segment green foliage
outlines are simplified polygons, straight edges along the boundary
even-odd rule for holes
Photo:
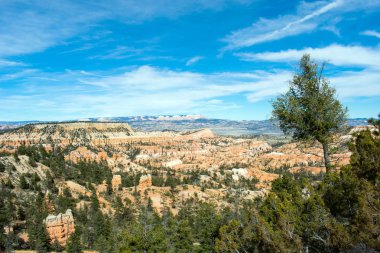
[[[55,177],[72,178],[80,182],[94,193],[89,197],[83,197],[88,204],[78,209],[69,189],[64,189],[62,194],[55,199],[56,212],[63,212],[69,208],[73,209],[76,227],[76,231],[70,238],[65,250],[69,252],[80,252],[84,249],[91,249],[103,252],[265,252],[375,252],[380,250],[380,239],[379,212],[380,208],[379,151],[379,138],[367,131],[358,134],[350,147],[352,153],[351,164],[341,169],[339,173],[332,172],[323,177],[312,177],[307,173],[292,174],[285,172],[272,183],[272,188],[265,197],[249,201],[240,199],[238,195],[232,195],[235,201],[225,207],[222,202],[215,205],[203,202],[196,198],[182,201],[178,215],[172,215],[167,207],[160,215],[156,213],[151,200],[139,198],[133,204],[128,198],[122,199],[116,194],[108,193],[107,199],[111,201],[115,213],[107,214],[103,210],[93,185],[105,181],[109,183],[112,175],[106,163],[98,163],[83,161],[77,164],[66,163],[60,150],[49,153],[38,148],[21,148],[20,154],[35,155],[40,163],[53,165],[52,171],[43,183],[36,173],[22,175],[29,188],[34,189],[40,185],[53,186]],[[25,217],[30,240],[30,247],[44,253],[50,249],[61,250],[56,243],[49,241],[43,221],[46,217],[48,208],[40,191],[25,191],[36,198],[20,206],[26,206],[26,212],[21,208],[15,208],[16,198],[9,187],[2,183],[0,190],[0,251],[12,244],[12,238],[4,233],[4,227],[17,219]],[[153,174],[153,185],[175,187],[182,182],[176,176],[174,171],[162,172],[160,167]],[[123,186],[136,186],[141,174],[121,173]],[[231,184],[231,188],[246,189],[256,182],[242,180],[234,185],[232,181],[225,184]],[[187,182],[199,182],[200,171],[188,172]]]
[[[70,190],[67,188],[65,188],[63,192],[63,194],[61,194],[57,197],[55,203],[57,213],[58,212],[64,213],[68,209],[69,209],[73,210],[75,207],[76,201],[72,196]]]
[[[64,249],[64,247],[60,245],[60,243],[56,240],[54,240],[51,245],[51,250],[55,252],[62,252]]]
[[[165,178],[162,176],[156,175],[152,175],[152,185],[154,186],[161,187],[165,185]]]
[[[76,222],[76,229],[80,229],[81,235],[81,243],[84,248],[95,249],[101,252],[109,252],[109,247],[113,247],[111,242],[112,238],[112,227],[117,225],[116,223],[112,223],[112,221],[107,215],[103,214],[100,208],[99,201],[95,193],[93,193],[90,199],[91,205],[90,207],[85,206],[84,208],[78,210],[74,215],[77,217]]]
[[[35,190],[36,191],[40,191],[41,189],[40,184],[39,186],[39,181],[40,183],[41,179],[38,175],[37,173],[34,173],[30,175],[30,185],[31,189]]]
[[[351,219],[355,216],[358,209],[359,196],[360,192],[360,182],[356,176],[352,172],[349,168],[344,168],[339,174],[335,173],[330,175],[327,175],[324,181],[324,196],[323,194],[324,201],[332,214],[339,219]]]
[[[113,207],[115,210],[114,218],[116,222],[129,221],[133,220],[134,218],[134,211],[131,205],[130,206],[131,202],[127,198],[126,201],[127,202],[125,205],[119,196],[117,196],[113,204]]]
[[[6,182],[5,185],[8,189],[14,189],[15,188],[11,181],[9,177],[8,178]]]
[[[5,164],[1,161],[0,162],[0,172],[4,172],[6,169],[6,168]]]
[[[42,196],[38,194],[36,198],[30,205],[27,211],[27,215],[26,219],[27,223],[27,230],[29,238],[29,243],[32,249],[34,249],[38,252],[45,252],[49,251],[50,247],[50,239],[47,232],[45,225],[43,221],[46,217],[48,213],[45,205]]]
[[[24,174],[21,174],[20,176],[19,187],[22,189],[29,189],[29,184],[26,179]]]
[[[377,129],[378,130],[374,133],[377,135],[379,135],[380,133],[380,114],[378,114],[378,119],[370,118],[368,121],[368,123],[374,125]]]
[[[65,161],[64,156],[64,151],[58,147],[54,148],[53,152],[47,152],[43,146],[27,146],[21,145],[17,150],[15,154],[18,155],[25,155],[29,157],[29,162],[31,166],[36,167],[38,162],[50,167],[52,173],[49,172],[45,184],[53,187],[50,190],[57,193],[57,189],[53,185],[54,181],[53,178],[62,178],[66,180],[72,180],[84,185],[87,183],[92,183],[99,184],[106,180],[110,181],[112,178],[112,173],[106,161],[96,162],[83,160],[77,163],[73,163]]]
[[[168,175],[166,178],[164,186],[169,186],[172,190],[176,188],[175,187],[181,184],[181,180],[179,178],[172,175]]]
[[[97,162],[93,161],[80,161],[80,162],[76,164],[72,164],[71,166],[77,170],[76,173],[78,173],[75,177],[74,179],[78,180],[80,182],[86,182],[91,183],[100,184],[105,180],[111,180],[112,178],[112,173],[109,167],[108,166],[106,161]]]
[[[113,191],[112,186],[112,181],[111,177],[107,177],[106,184],[107,184],[107,188],[106,191],[107,195],[112,195]]]
[[[52,192],[52,193],[56,194],[58,193],[58,189],[55,184],[54,179],[50,171],[47,171],[46,174],[45,182],[44,182],[46,189],[50,189],[48,190]]]
[[[82,246],[80,237],[80,233],[79,229],[76,229],[74,233],[70,236],[66,249],[67,253],[81,253],[82,251]]]
[[[32,158],[32,156],[35,161],[39,161],[41,158],[41,156],[38,148],[34,146],[28,146],[22,145],[17,148],[16,153],[18,155],[25,155],[31,158]]]
[[[239,221],[235,220],[231,220],[227,224],[222,226],[219,231],[219,236],[216,240],[215,251],[218,252],[239,252],[240,249],[244,249],[246,252],[244,244],[242,241],[244,232],[241,225]]]
[[[352,152],[351,161],[351,165],[353,169],[359,178],[363,178],[370,181],[374,182],[380,179],[380,139],[373,137],[370,131],[361,131],[356,137],[355,145],[351,145],[350,148]]]
[[[141,172],[135,172],[137,173],[132,172],[134,173],[121,173],[122,181],[122,187],[134,187],[138,185],[139,184],[139,180],[142,174]]]
[[[11,153],[7,151],[0,151],[0,157],[3,157],[11,155]]]
[[[9,188],[3,183],[5,182],[0,181],[0,251],[4,250],[9,251],[11,251],[12,247],[13,236],[11,232],[6,234],[4,230],[5,227],[10,225],[12,221],[16,219],[14,210],[15,210],[14,200],[15,196]]]
[[[135,148],[133,147],[129,149],[128,153],[128,157],[133,161],[134,161],[138,154],[139,155],[141,151],[141,149],[139,148]]]
[[[119,252],[165,252],[165,239],[164,231],[162,226],[155,217],[150,214],[145,213],[141,217],[141,222],[136,223],[127,230],[122,233],[122,241],[119,247]]]
[[[17,153],[18,152],[14,153],[13,152],[13,156],[17,164],[20,160],[19,158]]]
[[[341,103],[335,97],[335,89],[329,86],[329,81],[323,75],[323,66],[319,67],[315,62],[311,60],[309,55],[305,54],[301,59],[299,65],[299,71],[294,75],[290,85],[289,91],[275,99],[272,104],[273,106],[272,118],[278,122],[281,129],[286,133],[292,134],[293,138],[297,140],[314,139],[320,142],[323,146],[325,153],[325,164],[327,169],[330,169],[328,154],[328,144],[332,135],[340,130],[346,121],[347,109],[343,107]]]
[[[29,163],[32,167],[36,168],[38,165],[34,157],[32,155],[29,159]]]

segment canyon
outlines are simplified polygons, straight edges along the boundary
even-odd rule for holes
[[[135,131],[128,123],[106,122],[72,122],[70,123],[32,124],[0,133],[0,150],[2,154],[0,161],[5,167],[12,168],[0,173],[0,180],[18,186],[22,175],[26,175],[27,180],[30,184],[30,175],[35,174],[43,181],[47,180],[47,175],[57,173],[41,161],[34,163],[29,155],[15,155],[23,147],[37,147],[48,154],[61,152],[67,168],[74,168],[84,162],[88,163],[101,164],[111,172],[110,176],[96,183],[84,182],[75,178],[54,178],[53,183],[57,189],[57,197],[68,193],[74,200],[78,210],[90,204],[89,199],[95,193],[101,210],[104,214],[115,214],[116,210],[114,204],[115,198],[119,198],[125,206],[135,206],[141,203],[149,203],[160,216],[168,209],[176,216],[186,202],[195,199],[201,202],[212,203],[221,209],[233,206],[234,201],[252,200],[266,195],[271,186],[271,182],[284,173],[303,173],[316,178],[321,177],[324,172],[322,147],[318,143],[306,142],[293,142],[289,139],[273,136],[267,140],[261,137],[249,137],[221,136],[208,129],[202,129],[178,131]],[[44,221],[50,238],[63,246],[67,244],[67,239],[75,230],[74,223],[76,218],[69,209],[64,213],[58,213],[51,208],[49,215]],[[357,127],[346,133],[334,136],[331,146],[336,151],[330,156],[335,170],[349,163],[350,155],[348,145],[354,133],[367,127]],[[35,194],[15,187],[19,196]]]

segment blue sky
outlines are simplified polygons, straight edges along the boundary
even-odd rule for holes
[[[338,98],[348,107],[350,117],[375,117],[380,111],[380,0],[291,1],[287,0],[138,0],[79,1],[73,0],[39,1],[26,0],[0,0],[0,121],[31,120],[62,120],[97,117],[145,115],[201,114],[211,118],[244,119],[269,119],[271,112],[270,100],[284,92],[302,54],[307,52],[320,63],[327,62],[325,73],[337,91]]]

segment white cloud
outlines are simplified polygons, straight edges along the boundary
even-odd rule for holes
[[[298,10],[296,15],[291,15],[281,16],[275,19],[270,19],[260,18],[260,20],[249,27],[239,30],[233,32],[223,40],[229,44],[223,49],[228,50],[251,46],[256,44],[280,39],[285,37],[313,31],[321,22],[321,20],[316,20],[315,18],[340,6],[343,4],[343,0],[337,0],[329,3],[323,2],[308,4],[304,3],[300,6],[298,6]]]
[[[380,52],[379,47],[345,46],[341,45],[331,45],[323,48],[307,48],[300,50],[293,50],[293,49],[277,52],[251,53],[244,53],[236,54],[244,60],[251,61],[286,62],[294,63],[299,60],[304,53],[310,53],[311,57],[321,62],[324,61],[336,66],[341,67],[355,68],[360,67],[360,69],[354,70],[345,70],[333,71],[329,78],[332,85],[336,87],[339,97],[345,99],[359,97],[371,97],[380,96]],[[258,93],[254,93],[254,97],[259,97],[266,94],[264,90]]]
[[[371,97],[380,96],[380,75],[378,70],[372,69],[366,69],[361,71],[345,71],[341,72],[337,75],[330,78],[331,84],[335,86],[340,97],[344,99],[359,97]]]
[[[13,61],[6,60],[4,59],[0,59],[0,67],[10,67],[21,66],[25,66],[25,64],[21,62]]]
[[[363,31],[361,34],[363,35],[372,36],[380,39],[380,32],[375,31],[371,30],[365,30],[367,31]]]
[[[100,17],[96,12],[92,13],[82,13],[71,3],[63,1],[54,1],[48,2],[44,1],[35,1],[32,3],[28,1],[3,1],[0,7],[0,55],[5,56],[11,56],[37,52],[42,51],[51,46],[61,43],[66,39],[84,30],[88,27],[89,23],[94,21]]]
[[[223,51],[237,49],[251,46],[257,44],[281,39],[287,37],[315,31],[317,29],[327,29],[339,35],[339,31],[335,26],[337,21],[337,17],[343,13],[355,11],[365,11],[372,10],[380,6],[380,1],[342,0],[335,0],[332,1],[301,2],[297,8],[296,14],[292,15],[286,15],[271,19],[261,18],[250,26],[245,28],[234,31],[228,35],[222,40],[228,44],[221,50]]]
[[[36,72],[38,70],[32,69],[23,69],[17,72],[14,72],[3,74],[0,76],[0,81],[16,80],[25,78],[32,74]]]
[[[117,47],[108,51],[103,54],[95,55],[90,58],[93,59],[101,59],[105,60],[110,59],[123,59],[141,55],[144,52],[148,51],[149,49],[128,47],[129,46],[117,46]]]
[[[106,1],[79,1],[73,0],[51,1],[35,0],[37,1],[19,0],[15,1],[9,0],[2,0],[0,6],[0,56],[12,56],[38,52],[43,51],[50,47],[62,44],[67,40],[90,29],[103,20],[116,20],[128,23],[138,23],[159,17],[174,18],[188,13],[206,10],[219,10],[225,8],[228,3],[244,4],[252,0],[180,0],[176,1],[166,0],[155,0],[127,1],[114,0]]]
[[[324,61],[337,66],[354,66],[373,67],[380,68],[380,47],[372,48],[373,47],[352,46],[347,46],[334,44],[329,46],[321,48],[307,48],[300,50],[291,49],[277,52],[249,53],[239,53],[235,54],[245,61],[260,61],[281,62],[298,61],[304,53],[308,53],[314,58],[319,61]]]
[[[203,59],[205,58],[201,56],[195,56],[191,58],[186,62],[186,66],[190,66]]]
[[[11,119],[17,117],[25,117],[19,112],[28,111],[28,115],[43,115],[48,119],[64,119],[100,116],[140,115],[177,114],[190,113],[203,113],[226,109],[238,108],[237,104],[223,101],[222,97],[237,94],[245,95],[252,102],[266,99],[270,96],[276,95],[287,86],[287,81],[291,74],[285,71],[241,73],[225,73],[203,74],[192,72],[167,70],[148,66],[142,66],[121,73],[116,70],[106,73],[83,73],[79,71],[68,71],[64,73],[45,73],[41,72],[31,73],[26,77],[21,78],[14,84],[19,86],[18,91],[24,90],[16,94],[8,93],[0,94],[0,109],[8,114],[2,116]],[[256,97],[252,94],[263,92],[262,97]],[[34,105],[31,109],[30,104]]]
[[[0,93],[0,109],[3,113],[1,120],[35,119],[38,114],[41,120],[58,120],[104,116],[105,117],[129,115],[151,115],[197,113],[206,115],[213,111],[239,109],[239,101],[226,102],[225,97],[240,95],[251,103],[268,100],[287,90],[288,82],[291,78],[293,72],[282,70],[273,71],[227,72],[205,74],[183,71],[176,71],[148,66],[143,66],[127,70],[116,69],[106,72],[68,71],[61,73],[46,73],[38,71],[32,71],[8,77],[12,82],[13,89]],[[367,97],[373,97],[380,96],[380,76],[377,68],[369,68],[359,71],[345,71],[329,75],[331,82],[337,89],[338,96],[346,100],[360,96]],[[22,112],[28,111],[27,116]]]

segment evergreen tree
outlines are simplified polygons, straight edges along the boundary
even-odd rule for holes
[[[378,119],[372,118],[369,119],[368,122],[369,123],[373,125],[377,128],[377,130],[375,134],[378,135],[380,134],[380,114],[378,114]]]
[[[21,189],[29,189],[29,186],[28,182],[27,182],[24,174],[21,174],[20,178],[19,185]]]
[[[4,172],[6,168],[5,164],[1,161],[0,162],[0,172]]]
[[[66,248],[67,253],[81,253],[83,249],[82,250],[81,238],[80,240],[81,234],[80,236],[80,231],[77,227],[75,231],[70,237]]]
[[[0,188],[0,251],[5,250],[7,247],[8,236],[6,235],[4,231],[5,227],[9,225],[11,221],[10,212],[9,208],[6,207],[10,205],[8,205],[7,202],[7,195],[11,194],[10,193],[9,191],[5,186],[5,185],[3,181],[1,181]]]
[[[356,137],[355,144],[350,146],[352,152],[351,161],[351,165],[353,169],[359,178],[363,178],[369,181],[375,182],[376,180],[380,180],[380,139],[373,137],[370,131],[361,131]]]
[[[13,184],[12,183],[12,182],[8,176],[7,182],[6,180],[5,186],[10,189],[14,189],[15,188]]]
[[[330,163],[328,146],[332,135],[340,130],[346,122],[347,109],[343,107],[341,103],[335,97],[335,89],[329,86],[329,81],[323,76],[323,66],[319,67],[315,62],[311,60],[309,55],[305,54],[301,59],[299,65],[299,71],[294,75],[290,85],[289,91],[275,99],[272,104],[274,109],[272,113],[272,119],[278,121],[281,129],[286,133],[292,134],[293,138],[297,140],[314,139],[321,143],[323,147],[325,166],[328,173],[330,170]]]
[[[47,212],[46,205],[44,205],[44,201],[42,195],[38,194],[35,200],[31,204],[27,212],[27,230],[29,238],[29,242],[30,246],[38,252],[47,252],[50,247],[50,239],[43,221],[47,216]]]
[[[107,187],[106,192],[108,196],[109,194],[109,196],[113,194],[112,183],[111,177],[108,177],[106,181]]]
[[[57,239],[54,239],[52,244],[51,245],[51,249],[56,252],[62,252],[64,248],[61,246]]]

